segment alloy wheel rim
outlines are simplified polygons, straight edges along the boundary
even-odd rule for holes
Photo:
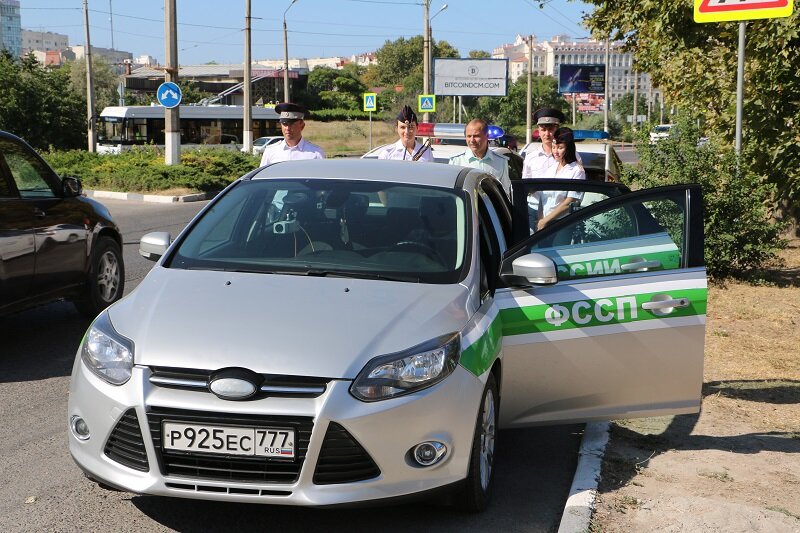
[[[118,262],[116,256],[110,251],[106,251],[100,259],[98,264],[97,283],[98,288],[101,298],[106,302],[110,302],[115,297],[119,287],[119,281],[120,275]]]
[[[496,428],[495,423],[495,405],[493,393],[490,388],[487,392],[484,402],[480,433],[480,471],[481,487],[485,492],[488,488],[493,464],[495,445]]]

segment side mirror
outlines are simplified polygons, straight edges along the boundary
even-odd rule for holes
[[[64,197],[70,198],[79,196],[83,194],[82,184],[79,178],[73,177],[64,177],[61,179],[62,183],[62,189]]]
[[[171,234],[167,232],[153,232],[146,234],[141,238],[139,248],[139,253],[145,258],[152,261],[157,261],[165,254],[171,243]]]
[[[508,286],[521,287],[538,285],[539,286],[544,286],[556,284],[558,280],[557,275],[557,269],[553,260],[545,255],[537,253],[531,253],[513,259],[507,258],[502,261],[501,268],[501,277]]]

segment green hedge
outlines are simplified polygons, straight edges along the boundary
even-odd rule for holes
[[[186,151],[181,154],[181,164],[169,166],[164,164],[164,150],[153,147],[138,147],[118,155],[100,155],[80,150],[60,151],[52,150],[41,154],[61,176],[75,176],[81,179],[84,187],[89,189],[145,193],[180,188],[206,192],[221,190],[235,179],[257,167],[259,163],[259,157],[228,149],[208,148]]]

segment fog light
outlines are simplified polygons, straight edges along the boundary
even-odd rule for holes
[[[74,414],[71,418],[71,423],[70,425],[73,433],[77,439],[84,441],[90,439],[90,431],[88,425],[84,419]]]
[[[445,456],[447,452],[447,448],[443,443],[435,441],[421,443],[414,447],[412,455],[415,461],[422,466],[431,466],[441,461]]]

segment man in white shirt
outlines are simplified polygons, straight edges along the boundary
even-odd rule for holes
[[[417,116],[409,106],[405,105],[395,119],[397,120],[396,128],[399,138],[397,142],[387,147],[378,155],[378,159],[419,161],[430,162],[434,161],[430,145],[424,145],[416,140],[418,124]]]
[[[312,159],[324,159],[325,155],[322,149],[318,146],[309,142],[302,138],[302,132],[305,126],[304,119],[308,111],[301,105],[290,103],[280,103],[274,108],[280,115],[281,128],[284,140],[269,146],[265,149],[259,166],[263,166],[282,161]]]
[[[491,151],[488,145],[488,123],[481,119],[474,119],[466,125],[465,134],[468,148],[463,154],[450,158],[449,164],[477,168],[490,174],[498,180],[510,199],[512,198],[511,185],[508,169],[508,162],[506,158]]]
[[[529,149],[526,154],[523,167],[522,178],[544,178],[557,163],[552,154],[553,135],[565,118],[564,114],[560,110],[552,108],[543,108],[538,110],[533,114],[536,121],[541,143],[540,147]]]

